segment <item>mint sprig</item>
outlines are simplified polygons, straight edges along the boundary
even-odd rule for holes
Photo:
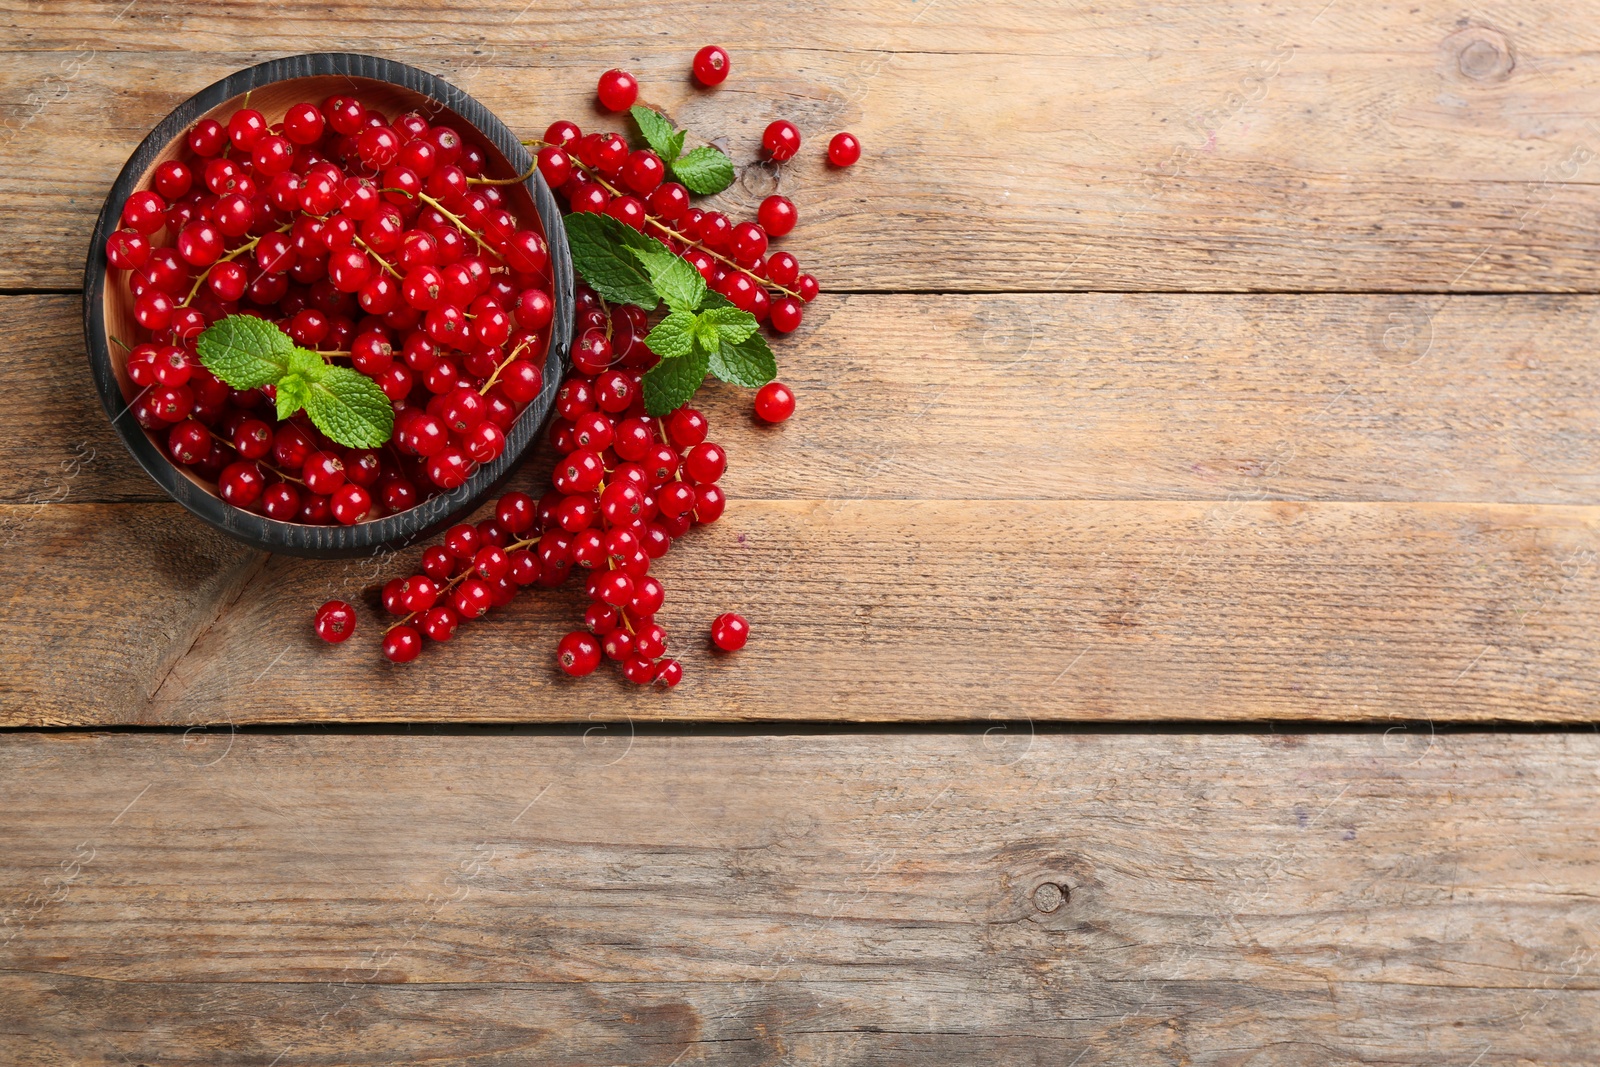
[[[297,346],[276,324],[254,316],[233,315],[216,322],[201,334],[196,345],[202,366],[235,389],[275,387],[277,415],[283,421],[303,409],[315,426],[335,442],[352,448],[375,448],[390,440],[395,416],[391,403],[374,381],[353,369],[328,364],[321,354]]]
[[[686,154],[681,153],[686,131],[674,129],[670,121],[658,112],[636,104],[630,112],[645,142],[662,160],[674,177],[690,191],[700,195],[711,195],[726,189],[734,180],[735,172],[731,160],[719,150],[709,145],[696,147]]]

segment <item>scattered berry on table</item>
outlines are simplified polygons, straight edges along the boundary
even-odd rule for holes
[[[632,73],[619,69],[611,69],[602,74],[598,83],[597,94],[602,105],[607,109],[614,112],[625,111],[636,102],[638,95],[638,84]]]
[[[861,153],[861,146],[859,141],[852,133],[842,132],[837,134],[830,140],[827,152],[830,163],[839,167],[850,167],[859,160]]]
[[[713,87],[722,83],[730,73],[730,59],[728,53],[718,45],[705,45],[695,55],[693,61],[693,75],[702,86]]]
[[[748,622],[740,615],[729,612],[718,616],[712,623],[711,638],[714,645],[719,649],[726,652],[733,652],[742,649],[748,640],[750,629]]]
[[[356,626],[356,616],[353,606],[341,600],[330,600],[319,608],[315,617],[315,628],[318,636],[328,643],[342,643],[354,633]]]
[[[792,158],[799,150],[801,143],[801,136],[799,130],[793,123],[786,120],[776,120],[769,124],[764,131],[762,142],[764,148],[775,162],[784,162]]]

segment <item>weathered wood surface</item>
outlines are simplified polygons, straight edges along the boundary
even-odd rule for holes
[[[735,498],[1096,499],[1427,501],[1587,504],[1600,500],[1600,361],[1593,355],[1600,298],[1567,296],[1474,297],[1330,295],[1075,294],[1071,295],[858,295],[825,298],[799,334],[779,343],[784,377],[800,394],[800,416],[777,430],[749,418],[749,392],[712,383],[697,398],[734,460],[724,483]],[[68,296],[0,296],[8,358],[0,364],[0,503],[160,501],[166,499],[113,435],[82,370],[79,300]],[[542,477],[551,464],[548,452],[527,465]]]
[[[980,5],[942,1],[754,6],[669,3],[548,6],[513,0],[391,11],[353,2],[196,5],[178,0],[5,4],[0,65],[0,227],[8,234],[0,287],[76,287],[90,224],[114,175],[142,135],[179,100],[232,70],[269,57],[316,49],[368,50],[448,76],[532,137],[558,116],[597,122],[591,95],[597,72],[620,63],[640,74],[645,98],[705,137],[724,138],[741,165],[754,162],[761,128],[779,114],[801,124],[809,146],[783,177],[807,223],[788,242],[832,289],[1159,289],[1600,290],[1600,196],[1593,179],[1600,148],[1600,47],[1592,6],[1529,1],[1466,11],[1442,0],[1380,6],[1337,0],[1281,8],[1233,1],[1176,7],[1070,7],[1044,0]],[[706,39],[731,48],[735,74],[719,92],[697,92],[686,77],[691,54]],[[868,155],[850,174],[829,174],[820,159],[825,137],[844,127],[862,136]],[[754,167],[730,203],[769,191],[771,176]]]
[[[378,582],[404,570],[401,560],[327,562],[259,557],[191,530],[176,505],[53,505],[42,509],[0,508],[17,519],[11,556],[95,591],[97,596],[15,597],[0,614],[7,640],[0,709],[6,724],[393,721],[580,721],[588,718],[946,720],[1000,714],[1055,719],[1592,720],[1600,703],[1600,507],[1256,502],[739,500],[719,524],[700,531],[655,567],[670,593],[660,617],[688,674],[677,691],[638,690],[613,675],[570,681],[552,668],[553,645],[582,614],[581,589],[528,594],[403,668],[383,663],[376,650]],[[311,632],[310,611],[336,595],[359,604],[362,627],[346,645],[326,646]],[[704,637],[713,614],[737,608],[756,626],[751,644],[734,657],[712,654]],[[193,535],[210,555],[177,551]]]
[[[1591,735],[1431,735],[1426,731],[1304,736],[930,735],[665,738],[613,730],[582,737],[273,736],[219,733],[8,738],[0,748],[0,900],[1,1059],[10,1064],[758,1064],[785,1063],[1250,1064],[1591,1064],[1600,1039],[1600,835],[1592,811],[1600,740]]]

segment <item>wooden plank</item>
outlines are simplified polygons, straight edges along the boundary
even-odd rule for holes
[[[0,609],[7,635],[0,647],[0,721],[45,724],[64,722],[116,722],[147,703],[162,678],[190,649],[198,635],[231,604],[268,557],[199,524],[175,504],[103,506],[53,504],[0,506],[0,557],[9,592]]]
[[[783,376],[799,393],[797,420],[777,430],[752,422],[748,391],[709,385],[698,398],[734,461],[726,483],[735,497],[801,498],[1337,500],[1457,501],[1586,504],[1600,491],[1600,365],[1589,355],[1600,299],[1568,296],[1473,297],[1084,294],[993,296],[824,296],[799,334],[778,346]],[[62,296],[0,297],[11,356],[0,365],[0,424],[18,429],[0,435],[0,503],[143,501],[164,499],[112,434],[82,370],[78,300]],[[529,460],[529,477],[544,478],[552,459],[545,453]]]
[[[1589,734],[1447,735],[1400,731],[1349,735],[1056,735],[435,737],[206,735],[7,737],[0,746],[0,899],[5,901],[0,1054],[9,1064],[453,1064],[1066,1063],[1587,1065],[1600,1038],[1599,833],[1591,814],[1599,739]]]
[[[174,663],[123,643],[106,618],[147,618],[146,597],[189,605],[184,587],[220,588],[225,548],[170,505],[51,505],[21,528],[10,557],[26,590],[26,567],[73,575],[73,596],[14,598],[0,613],[5,645],[0,722],[20,726],[44,722],[581,721],[587,718],[949,720],[1000,714],[1050,719],[1593,720],[1600,692],[1600,507],[1494,505],[963,501],[734,501],[726,516],[653,567],[669,591],[661,618],[688,673],[678,691],[636,691],[611,673],[574,683],[553,670],[554,643],[582,617],[581,589],[529,594],[403,669],[377,658],[377,584],[415,568],[417,554],[336,564],[274,557],[248,582]],[[335,595],[361,604],[361,630],[345,646],[324,646],[310,630],[313,608]],[[756,628],[750,646],[732,658],[711,654],[705,636],[712,615],[739,609]],[[82,663],[120,663],[106,692]]]
[[[1295,12],[1227,2],[1153,16],[1137,4],[1069,10],[1043,0],[983,8],[949,3],[791,6],[730,18],[712,3],[587,6],[582,16],[498,0],[452,11],[448,24],[347,4],[295,2],[231,9],[227,20],[193,18],[185,3],[104,4],[77,0],[14,10],[0,82],[0,220],[9,235],[0,287],[76,287],[84,237],[114,174],[143,134],[181,98],[240,66],[313,47],[378,52],[449,76],[531,137],[558,116],[596,123],[591,94],[597,72],[621,63],[641,74],[647,100],[707,137],[725,137],[747,177],[723,203],[750,204],[774,183],[754,162],[761,127],[781,113],[802,125],[810,145],[782,176],[805,221],[788,243],[831,289],[1269,289],[1600,290],[1600,196],[1592,174],[1600,143],[1600,49],[1589,4],[1559,6],[1540,0],[1464,20],[1458,4],[1309,6]],[[697,92],[686,77],[692,42],[717,39],[734,51],[734,77],[720,92]],[[825,136],[851,127],[867,145],[866,161],[847,174],[828,173],[819,154]]]

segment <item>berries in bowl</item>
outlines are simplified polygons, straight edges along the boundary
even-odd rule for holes
[[[180,104],[140,145],[113,186],[96,228],[86,272],[85,327],[92,369],[109,417],[136,459],[169,494],[205,521],[259,548],[302,555],[340,557],[408,543],[444,527],[495,488],[542,429],[564,372],[574,316],[572,267],[557,205],[518,138],[477,101],[432,75],[399,63],[361,55],[315,54],[276,60],[231,75]]]

